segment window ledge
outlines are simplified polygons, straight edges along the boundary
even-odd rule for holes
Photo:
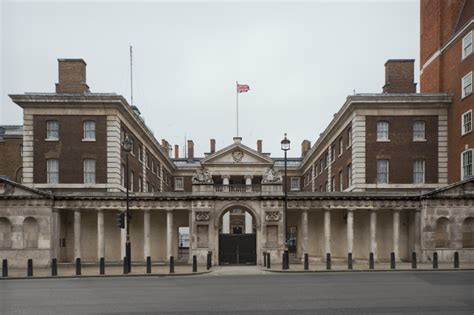
[[[427,139],[413,139],[413,142],[427,142]]]
[[[389,139],[384,139],[386,140],[381,139],[377,139],[376,142],[391,142],[391,140]]]
[[[461,98],[461,102],[462,101],[466,99],[472,95],[474,93],[471,92],[470,94],[462,96]]]
[[[59,138],[46,138],[45,141],[50,142],[55,142],[59,141]]]
[[[87,138],[83,138],[82,141],[85,142],[95,142],[96,140],[97,139]]]
[[[463,132],[461,136],[463,136],[468,135],[472,133],[472,129],[469,131],[464,133]]]

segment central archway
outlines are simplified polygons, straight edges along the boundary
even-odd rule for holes
[[[218,227],[219,237],[218,235],[219,265],[255,265],[257,262],[257,221],[253,212],[245,206],[238,205],[234,205],[225,209],[221,214],[219,218]]]

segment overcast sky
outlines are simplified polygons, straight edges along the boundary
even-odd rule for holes
[[[134,46],[134,101],[158,140],[164,138],[183,147],[185,135],[193,140],[198,156],[209,150],[209,138],[216,138],[217,150],[231,143],[236,131],[235,124],[236,82],[250,85],[250,92],[239,94],[240,132],[244,143],[255,149],[257,139],[262,139],[264,151],[282,157],[279,143],[286,131],[292,142],[291,156],[299,156],[301,141],[308,138],[313,144],[349,95],[355,92],[380,92],[384,83],[384,64],[387,59],[404,58],[416,59],[416,82],[418,82],[419,34],[419,1],[302,1],[262,1],[258,2],[242,1],[203,2],[199,1],[91,2],[58,1],[54,2],[1,0],[1,39],[0,124],[22,124],[22,110],[9,99],[8,94],[30,92],[53,92],[57,81],[57,58],[83,58],[87,63],[87,82],[92,92],[115,92],[130,100],[129,68],[129,44]]]

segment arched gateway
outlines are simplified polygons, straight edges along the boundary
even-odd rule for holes
[[[218,229],[219,234],[218,239],[218,257],[220,265],[257,264],[257,222],[254,213],[245,206],[235,205],[225,209],[220,215]]]

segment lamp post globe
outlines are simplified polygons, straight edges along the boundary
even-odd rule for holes
[[[287,191],[288,193],[287,186],[288,182],[287,177],[287,153],[290,149],[290,145],[291,141],[287,138],[287,134],[285,132],[284,138],[281,142],[281,148],[284,152],[284,204],[283,227],[283,232],[285,244],[284,256],[283,269],[289,269],[289,239],[287,233],[287,218],[288,198]]]

